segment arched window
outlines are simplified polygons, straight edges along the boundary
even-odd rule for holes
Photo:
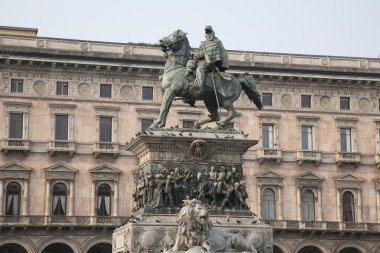
[[[276,218],[276,208],[275,197],[275,193],[272,189],[268,188],[267,188],[263,191],[262,200],[262,215],[263,219],[270,220],[275,220]]]
[[[315,219],[315,204],[314,195],[312,191],[310,190],[306,190],[302,192],[301,200],[302,220],[305,221],[314,221]]]
[[[105,184],[101,184],[98,188],[97,207],[97,215],[100,216],[110,216],[111,214],[111,189],[109,185],[104,183]]]
[[[346,222],[353,222],[355,221],[354,202],[354,197],[352,193],[348,191],[344,192],[343,195],[342,207],[343,215],[343,221]]]
[[[21,188],[19,184],[15,182],[12,182],[7,185],[6,194],[6,215],[20,215],[20,202],[21,192]]]
[[[66,185],[62,183],[56,183],[53,188],[52,205],[52,214],[55,215],[65,215],[66,213],[66,208],[67,190]]]

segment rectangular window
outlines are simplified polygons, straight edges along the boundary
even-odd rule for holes
[[[264,124],[263,126],[262,124],[262,148],[267,149],[273,149],[274,146],[273,143],[274,138],[273,133],[273,125],[268,125]]]
[[[23,92],[23,80],[21,79],[11,79],[11,92]]]
[[[343,110],[350,110],[350,98],[348,97],[340,97],[340,109]]]
[[[272,93],[262,93],[262,102],[264,106],[272,106]]]
[[[112,142],[112,117],[100,117],[99,136],[99,142]]]
[[[68,82],[58,81],[57,80],[56,87],[56,95],[63,95],[67,96],[68,94]]]
[[[142,99],[145,100],[153,100],[153,87],[142,87]]]
[[[339,151],[344,152],[350,152],[352,151],[351,138],[351,129],[347,128],[341,128],[340,130],[340,134],[341,150]]]
[[[234,130],[234,123],[230,122],[231,123],[227,123],[227,124],[224,128],[224,130]]]
[[[153,124],[154,120],[152,119],[142,119],[141,122],[141,131],[144,132]]]
[[[301,146],[302,150],[313,150],[313,144],[312,131],[312,127],[310,126],[302,126],[301,129]]]
[[[301,108],[311,108],[311,95],[301,95]]]
[[[23,137],[23,114],[21,113],[10,113],[9,116],[9,138],[14,139],[22,139]]]
[[[182,126],[184,128],[193,128],[194,126],[194,121],[184,120]]]
[[[112,85],[108,84],[101,84],[100,87],[100,97],[111,97],[112,91]]]
[[[68,115],[56,115],[55,118],[55,140],[68,140]]]

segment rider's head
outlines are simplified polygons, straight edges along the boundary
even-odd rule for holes
[[[215,32],[214,32],[212,27],[208,25],[208,26],[205,27],[205,36],[207,40],[213,40],[215,37]]]

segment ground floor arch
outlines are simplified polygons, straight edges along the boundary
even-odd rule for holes
[[[339,251],[339,253],[363,253],[362,251],[356,248],[352,247],[346,247]]]
[[[279,247],[275,245],[273,245],[273,253],[284,253],[282,249]]]
[[[26,249],[22,246],[16,243],[8,243],[1,246],[0,247],[0,253],[28,253]]]
[[[323,253],[318,247],[312,246],[306,246],[302,248],[296,253]]]
[[[61,243],[52,243],[44,248],[41,252],[42,253],[74,253],[73,249],[69,246],[67,244]]]
[[[108,243],[99,243],[94,245],[85,253],[112,253],[112,244]]]

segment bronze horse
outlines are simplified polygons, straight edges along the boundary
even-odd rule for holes
[[[173,101],[176,97],[182,99],[186,102],[198,100],[203,100],[206,107],[210,114],[208,119],[204,119],[197,122],[194,127],[197,128],[206,123],[213,122],[217,122],[219,130],[224,128],[233,118],[240,116],[236,111],[232,103],[237,100],[243,89],[249,98],[259,109],[263,108],[260,95],[256,90],[256,86],[254,78],[250,75],[246,75],[241,78],[236,78],[232,77],[227,80],[221,77],[216,73],[210,73],[206,78],[205,84],[202,88],[201,92],[194,92],[190,81],[185,77],[186,65],[191,56],[190,47],[186,34],[180,30],[176,31],[160,40],[159,43],[167,59],[165,65],[164,72],[162,76],[162,84],[163,96],[159,116],[150,127],[150,129],[165,127],[167,116]],[[218,107],[222,107],[228,111],[228,116],[223,120],[219,122],[220,118],[218,111]],[[220,92],[216,92],[214,88],[216,84],[223,86],[224,94]]]

